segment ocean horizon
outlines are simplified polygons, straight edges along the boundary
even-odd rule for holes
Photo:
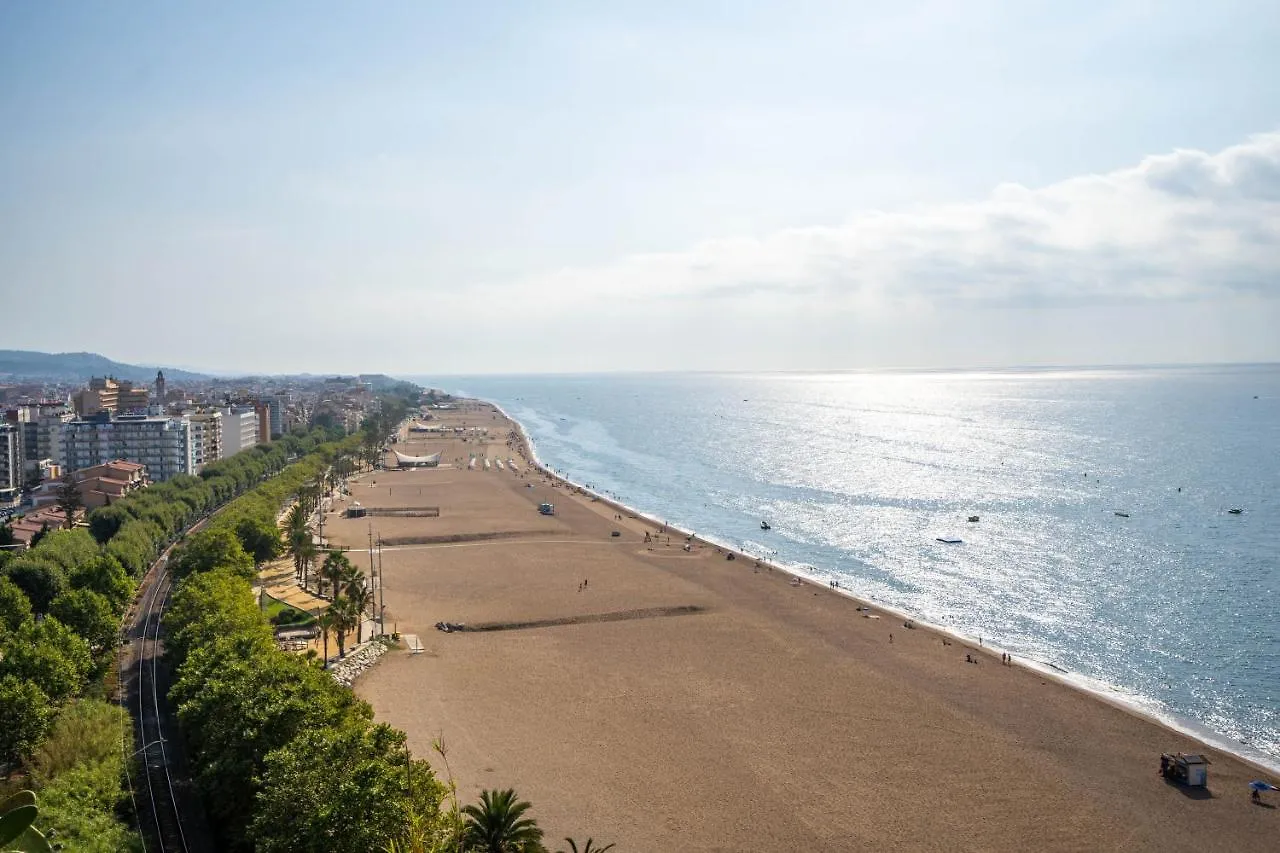
[[[905,370],[761,373],[580,374],[409,378],[429,386],[496,403],[524,426],[539,460],[569,479],[647,515],[808,576],[1013,654],[1063,678],[1272,768],[1280,767],[1280,527],[1280,364]]]

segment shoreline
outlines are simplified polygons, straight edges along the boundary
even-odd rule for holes
[[[524,425],[478,399],[437,415],[445,427],[489,426],[488,438],[401,436],[408,455],[444,453],[442,466],[372,473],[355,479],[351,494],[368,512],[380,538],[402,537],[407,544],[386,549],[383,560],[388,625],[419,637],[412,650],[395,649],[352,686],[380,720],[405,731],[411,751],[425,755],[445,741],[460,800],[472,801],[487,789],[515,787],[550,837],[594,835],[623,849],[725,850],[852,849],[1020,851],[1031,841],[1044,850],[1265,850],[1272,844],[1276,812],[1249,802],[1249,780],[1275,777],[1245,760],[1051,678],[1028,665],[1001,667],[995,650],[924,625],[905,631],[893,610],[834,588],[799,571],[743,555],[733,560],[706,534],[687,544],[677,529],[556,473],[540,458]],[[1209,788],[1187,789],[1158,777],[1159,756],[1173,751],[1207,752],[1213,763]],[[332,520],[333,541],[364,547],[372,526],[365,516]],[[513,460],[506,469],[468,470],[468,458]],[[431,517],[399,517],[398,510],[438,505]],[[704,795],[713,790],[724,806],[708,812]]]
[[[534,441],[521,422],[495,401],[478,398],[458,398],[491,406],[513,424],[521,440],[517,449],[526,463],[543,475],[558,481],[586,496],[634,519],[656,525],[700,543],[794,577],[805,583],[821,585],[865,608],[913,623],[913,628],[961,643],[971,652],[983,654],[994,659],[1010,650],[964,634],[952,628],[925,620],[909,611],[841,587],[830,587],[820,579],[805,573],[800,567],[750,554],[725,542],[682,528],[575,481],[546,464],[537,454]],[[1171,712],[1161,713],[1143,705],[1144,696],[1127,693],[1113,684],[1059,667],[1049,662],[1023,656],[1015,659],[1013,664],[1129,714],[1195,740],[1206,748],[1226,753],[1263,773],[1280,774],[1280,757],[1231,739],[1200,722]]]

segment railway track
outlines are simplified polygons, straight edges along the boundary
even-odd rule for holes
[[[172,774],[169,744],[173,739],[162,682],[162,620],[171,587],[171,578],[166,569],[167,556],[153,567],[154,578],[140,600],[141,608],[133,623],[137,632],[134,642],[134,708],[137,754],[143,769],[139,779],[131,783],[140,826],[145,836],[144,850],[156,850],[162,853],[189,853],[187,833]]]

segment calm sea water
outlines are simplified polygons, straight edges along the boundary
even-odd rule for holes
[[[841,585],[857,593],[1069,673],[1070,677],[1162,716],[1217,733],[1216,742],[1280,765],[1280,365],[1067,371],[471,377],[419,378],[422,383],[496,402],[524,425],[542,462],[649,515]],[[964,544],[940,545],[936,537],[960,537]]]

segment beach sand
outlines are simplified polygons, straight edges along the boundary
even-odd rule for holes
[[[685,553],[683,535],[658,533],[656,526],[532,472],[466,470],[468,453],[521,458],[507,443],[512,424],[488,406],[472,404],[435,422],[489,427],[491,442],[405,438],[397,447],[410,455],[444,451],[442,468],[367,474],[354,482],[352,499],[369,508],[439,506],[439,518],[327,519],[326,535],[355,549],[367,548],[368,531],[405,544],[382,550],[388,628],[419,635],[424,653],[392,652],[355,684],[380,719],[406,730],[412,750],[445,772],[431,742],[442,736],[463,802],[476,800],[481,789],[513,787],[530,802],[553,850],[565,836],[617,843],[620,851],[961,850],[1276,850],[1280,810],[1250,804],[1246,783],[1269,775],[1156,723],[1018,666],[1003,667],[998,655],[871,610],[821,584],[791,585],[789,575],[701,543]],[[1213,760],[1207,792],[1179,788],[1156,774],[1162,751],[1205,752]],[[442,633],[432,627],[440,620],[509,629]],[[554,517],[536,512],[543,500],[556,504]]]

